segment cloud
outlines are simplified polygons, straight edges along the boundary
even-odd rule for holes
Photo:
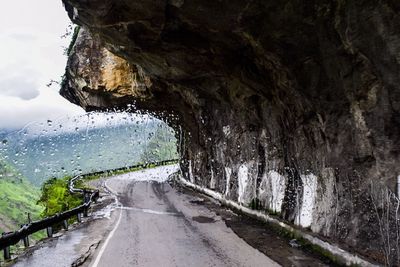
[[[39,95],[38,82],[36,78],[37,73],[33,71],[22,71],[19,73],[14,74],[9,72],[4,74],[5,71],[0,71],[0,96],[13,96],[18,97],[24,100],[29,100],[34,98]]]
[[[58,94],[58,88],[54,89],[46,87],[50,80],[59,80],[64,73],[67,58],[63,55],[64,47],[68,47],[70,40],[66,38],[61,38],[70,22],[60,0],[15,0],[6,2],[0,10],[0,38],[1,42],[0,57],[0,128],[18,129],[33,121],[43,121],[63,116],[71,116],[84,113],[82,109],[70,103]]]
[[[20,33],[16,32],[18,33],[9,33],[8,36],[13,39],[19,42],[31,42],[37,40],[37,37],[31,34],[27,33]]]
[[[42,89],[37,97],[29,100],[24,100],[18,97],[12,96],[0,96],[0,128],[7,129],[19,129],[30,123],[37,122],[41,122],[49,120],[53,120],[65,116],[73,116],[81,114],[84,114],[83,109],[70,103],[59,95],[58,93],[49,88]]]
[[[70,103],[58,94],[58,88],[49,88],[45,85],[52,80],[59,80],[64,73],[67,59],[63,54],[64,47],[68,47],[71,38],[59,38],[64,34],[70,22],[60,0],[15,0],[7,2],[0,10],[0,38],[1,42],[0,57],[0,129],[18,130],[29,124],[25,129],[42,131],[48,120],[58,123],[65,123],[67,132],[77,128],[86,128],[89,120],[93,127],[109,126],[127,122],[127,116],[131,124],[133,116],[124,114],[115,115],[93,114],[85,115],[83,109]]]

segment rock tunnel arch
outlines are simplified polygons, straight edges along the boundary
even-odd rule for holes
[[[263,207],[279,213],[280,217],[290,222],[301,225],[334,241],[356,248],[359,252],[374,251],[381,257],[382,246],[397,246],[395,238],[384,241],[378,226],[386,204],[390,206],[388,227],[385,233],[395,236],[399,233],[395,215],[397,178],[399,174],[400,120],[399,59],[399,6],[393,1],[331,1],[313,2],[291,1],[194,1],[116,2],[105,0],[84,1],[63,0],[67,11],[74,22],[82,27],[71,53],[61,94],[71,101],[89,110],[115,107],[124,108],[127,103],[134,103],[138,109],[150,110],[167,119],[171,113],[179,120],[169,122],[176,129],[182,128],[184,142],[181,165],[185,178],[199,185],[213,189],[244,205],[260,202]],[[389,201],[382,199],[382,194],[390,195]]]

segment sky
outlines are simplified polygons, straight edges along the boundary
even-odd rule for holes
[[[51,120],[66,116],[73,116],[85,113],[81,108],[70,103],[58,94],[59,86],[54,83],[50,88],[46,86],[51,80],[60,81],[65,69],[67,57],[63,54],[64,48],[69,45],[70,38],[60,38],[65,34],[70,21],[60,0],[14,0],[3,3],[0,12],[0,129],[19,129],[30,123]]]

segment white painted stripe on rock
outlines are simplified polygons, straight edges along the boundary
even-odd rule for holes
[[[313,212],[316,195],[317,183],[317,177],[313,174],[309,174],[307,175],[302,175],[300,176],[303,183],[303,194],[299,212],[296,216],[295,223],[303,227],[310,227],[313,219]]]
[[[271,192],[270,206],[269,208],[275,212],[281,212],[281,206],[282,206],[285,193],[285,186],[286,182],[284,176],[275,171],[269,171],[268,173],[267,180],[268,178],[271,185]]]
[[[248,169],[246,165],[242,165],[239,167],[238,174],[238,202],[242,204],[244,204],[244,196],[245,192],[248,182]]]
[[[230,180],[232,172],[231,168],[227,167],[225,167],[226,179],[226,184],[225,195],[226,197],[229,193],[230,184]]]

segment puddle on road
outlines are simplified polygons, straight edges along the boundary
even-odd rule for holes
[[[40,248],[35,250],[32,254],[26,258],[24,257],[19,259],[13,266],[18,267],[23,267],[27,266],[34,267],[65,267],[70,266],[78,256],[75,248],[82,240],[85,237],[84,230],[75,230],[70,232],[69,232],[58,238],[56,238],[44,244]]]
[[[117,204],[115,202],[108,205],[103,208],[92,213],[92,218],[95,219],[100,219],[104,218],[109,219],[111,218],[111,214],[114,210],[118,208]]]
[[[188,201],[192,204],[203,205],[205,201],[205,200],[201,198],[196,198],[198,199]]]
[[[193,220],[199,223],[214,223],[215,221],[215,219],[211,217],[201,216],[195,216],[191,218],[193,219]]]
[[[126,210],[137,211],[151,214],[164,215],[170,215],[177,216],[180,214],[173,212],[157,211],[149,209],[140,208],[132,207],[118,207],[121,209]]]
[[[293,247],[294,241],[290,246],[290,239],[284,236],[279,235],[280,233],[273,228],[268,226],[264,223],[249,217],[238,214],[233,211],[222,206],[217,202],[204,197],[205,201],[201,204],[217,215],[218,220],[220,220],[238,236],[251,246],[283,266],[296,266],[306,267],[304,266],[321,267],[332,266],[330,262],[326,264],[323,260],[320,255],[314,254],[308,251],[304,251],[299,248]],[[179,188],[183,194],[191,195],[196,199],[188,201],[193,204],[202,203],[199,200],[203,199],[203,195],[192,191],[186,188]],[[192,217],[193,221],[201,223],[210,223],[213,218],[202,216]]]

